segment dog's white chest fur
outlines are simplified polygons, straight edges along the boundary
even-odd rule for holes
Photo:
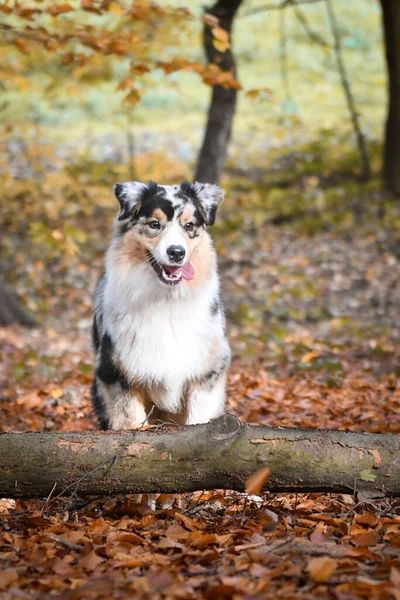
[[[193,295],[183,294],[178,290],[172,290],[169,298],[165,298],[165,292],[153,277],[149,279],[147,271],[141,272],[141,267],[136,267],[131,281],[113,276],[108,280],[105,291],[105,300],[107,308],[105,326],[111,332],[117,358],[129,382],[154,382],[153,402],[161,409],[174,412],[180,409],[184,383],[202,376],[210,369],[216,344],[223,334],[223,324],[220,318],[210,318],[210,305],[218,289],[217,275],[209,281],[202,290]],[[125,309],[120,312],[121,305]]]

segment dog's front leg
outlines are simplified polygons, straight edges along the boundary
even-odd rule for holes
[[[144,396],[141,391],[133,388],[125,388],[118,383],[110,385],[106,385],[100,381],[100,388],[103,400],[105,412],[107,420],[107,429],[117,430],[128,429],[136,429],[142,426],[146,422],[149,411],[148,403],[145,400]]]
[[[192,382],[189,387],[186,406],[186,415],[185,424],[194,424],[205,423],[220,416],[224,413],[224,409],[226,393],[226,381],[227,373],[225,369],[214,381],[212,375],[200,382]]]

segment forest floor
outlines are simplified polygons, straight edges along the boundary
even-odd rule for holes
[[[311,174],[272,189],[264,177],[249,183],[237,172],[226,181],[229,193],[215,230],[233,358],[228,385],[227,411],[252,424],[400,433],[399,341],[400,263],[399,209],[370,187],[322,180]],[[232,598],[254,600],[264,598],[396,599],[400,600],[400,500],[387,498],[361,503],[355,494],[263,494],[261,503],[234,492],[214,492],[179,495],[169,509],[156,511],[128,496],[111,498],[16,501],[0,500],[0,593],[3,600],[58,598]],[[1,225],[6,233],[2,241],[8,278],[40,321],[40,328],[30,330],[18,326],[0,330],[0,410],[3,431],[84,431],[97,429],[88,394],[92,377],[90,334],[93,290],[101,268],[115,206],[108,181],[87,170],[78,173],[71,168],[63,173],[40,173],[30,181],[3,181],[6,195]]]

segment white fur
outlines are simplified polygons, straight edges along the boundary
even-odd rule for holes
[[[167,253],[167,248],[174,245],[183,247],[187,256],[188,248],[187,243],[182,228],[176,220],[166,225],[165,231],[162,236],[160,241],[157,245],[154,252],[154,256],[157,261],[166,264],[172,263]]]
[[[132,267],[128,276],[125,269],[120,273],[116,267],[108,271],[108,277],[104,292],[104,327],[112,334],[117,356],[125,371],[129,380],[147,382],[151,379],[155,383],[163,381],[166,390],[158,390],[155,385],[153,402],[161,409],[171,412],[178,412],[181,408],[183,386],[186,381],[200,377],[211,368],[212,348],[216,341],[223,337],[223,323],[221,317],[210,319],[210,304],[218,292],[218,280],[216,272],[203,288],[193,293],[181,284],[177,287],[167,288],[157,280],[150,265],[145,264]]]

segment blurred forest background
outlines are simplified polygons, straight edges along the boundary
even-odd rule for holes
[[[400,1],[385,0],[220,0],[205,10],[200,0],[137,1],[95,0],[0,0],[0,246],[0,354],[0,413],[3,431],[84,431],[97,429],[89,397],[93,369],[90,336],[93,291],[100,275],[117,204],[111,188],[117,181],[153,179],[165,185],[195,178],[220,182],[227,194],[212,232],[217,247],[233,360],[229,376],[227,410],[247,422],[266,425],[400,433],[399,341],[400,263]],[[25,503],[0,500],[2,564],[1,590],[10,590],[3,598],[126,598],[274,598],[400,599],[400,523],[397,499],[371,500],[367,506],[349,494],[267,495],[262,506],[243,496],[202,493],[183,496],[173,510],[155,513],[128,497],[79,503],[74,491],[71,498]],[[299,536],[314,544],[332,543],[327,555],[310,558],[288,544]],[[282,556],[256,549],[276,541]]]

